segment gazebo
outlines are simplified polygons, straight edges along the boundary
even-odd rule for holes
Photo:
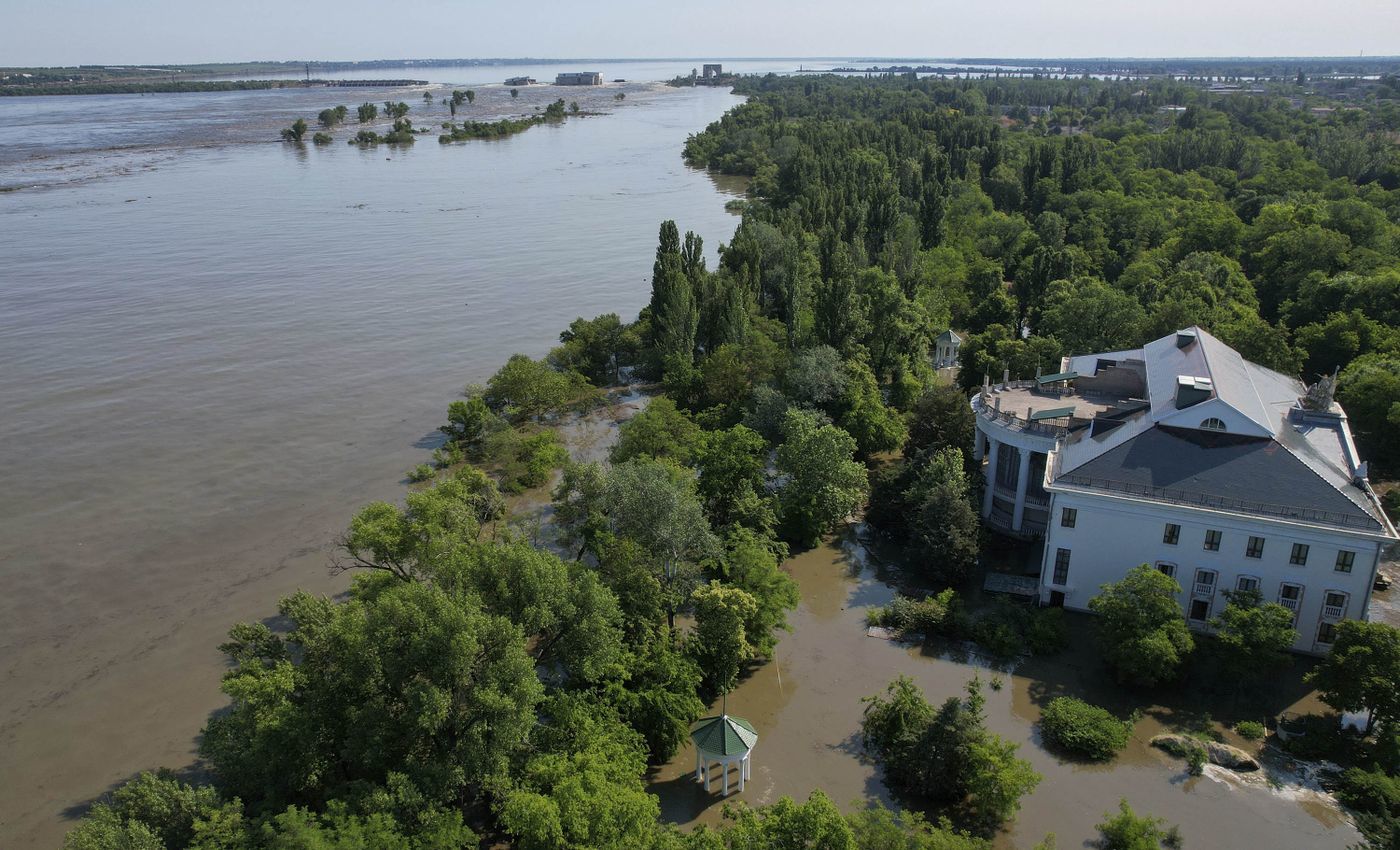
[[[745,781],[750,775],[750,753],[759,738],[753,726],[746,720],[723,713],[717,716],[702,719],[692,726],[691,737],[697,751],[696,779],[703,783],[706,791],[710,791],[709,768],[711,762],[719,762],[723,771],[722,789],[725,796],[729,793],[729,770],[731,765],[737,762],[739,767],[739,792],[743,791]]]

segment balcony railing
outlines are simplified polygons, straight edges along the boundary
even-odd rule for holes
[[[1279,604],[1291,611],[1297,613],[1300,603],[1300,598],[1291,598],[1281,597],[1279,600]]]
[[[999,411],[987,406],[979,404],[976,409],[979,415],[985,419],[1003,426],[1010,430],[1053,438],[1059,438],[1069,433],[1069,429],[1065,426],[1050,424],[1043,422],[1032,422],[1006,411]]]
[[[1346,607],[1344,603],[1341,605],[1323,605],[1322,617],[1327,620],[1339,620],[1344,617]]]
[[[1215,587],[1215,583],[1199,582],[1193,582],[1193,595],[1200,597],[1210,597],[1214,595]]]

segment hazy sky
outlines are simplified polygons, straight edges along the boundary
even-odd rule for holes
[[[510,3],[475,0],[9,0],[0,0],[0,65],[51,65],[85,63],[188,63],[206,61],[402,58],[542,57],[547,58],[850,56],[856,57],[1329,55],[1400,54],[1400,0],[958,0],[688,0],[519,0]]]

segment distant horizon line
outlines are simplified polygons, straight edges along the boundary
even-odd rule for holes
[[[1236,55],[1110,56],[978,56],[972,57],[852,55],[768,56],[583,57],[443,57],[347,59],[256,59],[191,62],[96,62],[69,64],[0,66],[6,69],[31,68],[39,69],[88,68],[169,68],[277,64],[281,65],[395,63],[410,65],[422,63],[477,65],[502,64],[629,63],[656,62],[801,61],[821,60],[878,63],[943,62],[958,64],[1041,64],[1083,62],[1102,62],[1307,61],[1311,62],[1328,61],[1400,61],[1400,54]]]

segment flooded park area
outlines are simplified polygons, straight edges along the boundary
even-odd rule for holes
[[[1007,670],[963,648],[911,646],[867,635],[866,612],[891,601],[900,577],[872,556],[858,529],[790,559],[785,567],[801,586],[801,601],[770,662],[756,668],[728,697],[728,712],[751,721],[759,734],[744,794],[731,793],[727,801],[763,806],[785,796],[801,800],[819,788],[839,804],[857,806],[874,799],[898,804],[882,781],[879,768],[863,752],[860,738],[861,698],[879,693],[899,675],[911,676],[933,704],[960,694],[974,674],[983,680],[988,728],[1016,744],[1044,780],[1022,803],[1018,817],[996,838],[998,848],[1029,848],[1053,832],[1061,847],[1077,847],[1095,835],[1095,825],[1124,798],[1138,813],[1148,813],[1179,826],[1187,847],[1341,848],[1356,844],[1360,836],[1336,803],[1310,783],[1281,754],[1261,753],[1264,770],[1243,775],[1209,764],[1203,776],[1190,777],[1184,761],[1147,745],[1152,736],[1165,731],[1200,730],[1215,721],[1236,721],[1218,699],[1194,691],[1190,673],[1173,694],[1135,695],[1114,687],[1098,659],[1090,617],[1070,614],[1071,647],[1055,656],[1025,660]],[[1036,725],[1042,705],[1060,695],[1078,696],[1126,717],[1134,708],[1143,712],[1127,749],[1107,765],[1082,763],[1054,755],[1042,746]],[[652,790],[661,797],[663,817],[683,825],[718,822],[727,799],[695,782],[695,753],[688,747],[652,776]],[[1249,701],[1256,710],[1305,712],[1322,708],[1300,679],[1307,664],[1298,658],[1291,670]],[[1258,748],[1225,731],[1227,741],[1254,751]]]

